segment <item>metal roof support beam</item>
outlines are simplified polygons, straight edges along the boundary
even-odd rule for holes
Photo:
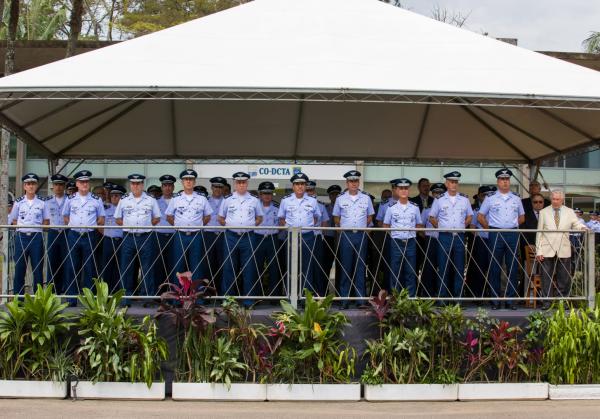
[[[33,148],[40,150],[49,157],[52,158],[56,157],[56,154],[46,147],[38,142],[28,131],[17,124],[9,118],[4,114],[0,112],[0,124],[12,132],[22,141]]]
[[[302,135],[302,129],[304,109],[304,101],[301,99],[298,103],[298,109],[296,127],[295,132],[294,151],[293,155],[296,160],[298,156],[298,150],[300,139]]]
[[[73,106],[80,102],[79,100],[72,100],[74,101],[70,101],[63,105],[53,110],[39,116],[28,122],[23,125],[23,128],[26,128],[39,122],[44,120],[45,119]]]

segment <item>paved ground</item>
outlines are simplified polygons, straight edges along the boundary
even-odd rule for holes
[[[282,418],[371,418],[404,417],[425,418],[429,417],[482,418],[525,418],[530,419],[541,417],[545,419],[554,418],[600,418],[600,401],[575,401],[491,402],[431,402],[409,403],[380,403],[358,402],[353,403],[297,402],[259,402],[255,403],[239,402],[218,403],[214,402],[175,402],[170,400],[159,402],[87,401],[49,400],[0,400],[0,417],[13,419],[18,418],[118,418],[125,417],[129,419],[144,418],[191,418],[195,417],[212,418],[263,419],[267,417]]]

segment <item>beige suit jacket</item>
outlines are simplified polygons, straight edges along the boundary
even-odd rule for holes
[[[540,211],[538,221],[538,230],[545,230],[536,234],[536,255],[542,255],[545,257],[552,257],[567,258],[571,256],[571,244],[569,238],[569,233],[547,233],[544,231],[561,230],[585,230],[586,228],[579,220],[572,209],[564,206],[561,207],[559,225],[557,229],[554,217],[554,210],[552,206],[548,206]]]

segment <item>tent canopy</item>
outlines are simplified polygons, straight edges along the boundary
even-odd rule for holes
[[[530,162],[600,142],[600,73],[514,46],[374,0],[256,0],[250,3],[155,33],[9,76],[0,80],[0,121],[27,142],[53,157],[78,158],[243,158],[389,160],[468,160]]]

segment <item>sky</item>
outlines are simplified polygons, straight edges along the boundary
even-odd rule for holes
[[[518,46],[539,51],[561,51],[574,52],[583,51],[582,41],[589,36],[591,31],[600,31],[600,0],[402,0],[402,6],[414,12],[430,16],[433,8],[438,6],[452,12],[469,16],[464,27],[480,34],[485,32],[494,37],[518,38]]]

